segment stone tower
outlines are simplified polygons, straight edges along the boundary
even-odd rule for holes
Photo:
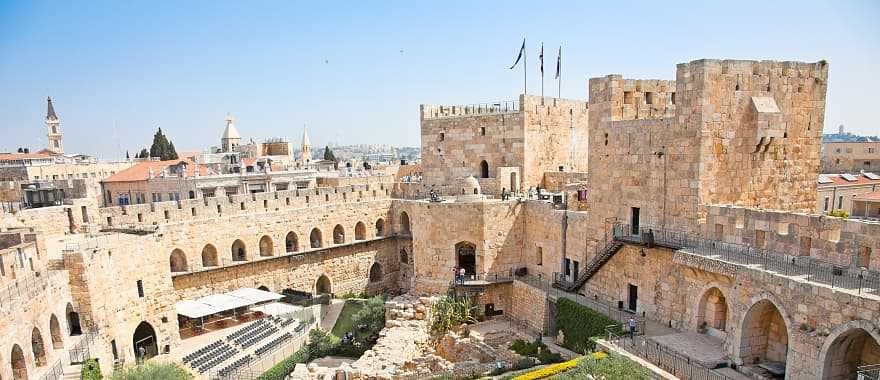
[[[60,129],[60,121],[55,112],[52,102],[51,97],[47,97],[47,113],[45,121],[47,129],[47,139],[48,143],[47,150],[55,154],[64,154],[63,145],[63,135]]]
[[[310,141],[306,130],[304,129],[302,140],[301,153],[301,160],[303,165],[307,165],[310,164],[312,156],[311,147]]]
[[[221,138],[221,148],[223,153],[230,152],[237,152],[241,137],[234,125],[234,119],[231,115],[227,114],[225,121],[225,128],[223,134]]]

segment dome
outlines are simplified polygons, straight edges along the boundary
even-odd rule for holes
[[[455,181],[456,187],[456,199],[459,201],[466,201],[484,199],[481,192],[481,187],[477,179],[472,176],[467,177],[460,177]]]
[[[234,119],[230,116],[227,116],[226,120],[226,126],[222,135],[222,139],[239,139],[241,138],[238,132],[233,123]]]

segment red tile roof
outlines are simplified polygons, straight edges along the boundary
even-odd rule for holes
[[[186,163],[186,173],[188,177],[195,176],[195,172],[198,167],[199,175],[208,175],[208,169],[203,165],[199,165],[190,160],[184,159],[176,159],[178,160],[155,161],[150,161],[138,163],[131,167],[117,173],[103,180],[102,182],[132,182],[148,180],[151,168],[154,177],[159,176],[162,171],[169,166],[182,162]]]
[[[51,158],[51,156],[47,154],[33,153],[0,153],[0,161],[11,161],[25,159],[42,159]]]

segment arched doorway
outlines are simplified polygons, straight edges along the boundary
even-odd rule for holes
[[[405,234],[407,235],[411,233],[410,219],[409,219],[408,215],[405,211],[400,213],[400,225],[401,233]]]
[[[264,235],[259,242],[259,248],[260,256],[273,256],[274,245],[272,240],[270,236]]]
[[[23,352],[21,348],[18,344],[14,344],[12,348],[11,355],[10,359],[11,359],[12,374],[13,380],[28,380],[27,366]]]
[[[487,161],[484,160],[480,162],[480,178],[489,178],[489,167]]]
[[[233,242],[231,247],[232,259],[234,261],[247,261],[247,256],[246,245],[242,240],[238,239]]]
[[[291,231],[286,235],[285,240],[285,246],[286,252],[297,252],[298,250],[298,239],[296,234],[295,233]]]
[[[355,240],[365,240],[366,238],[366,228],[363,222],[358,222],[355,227]]]
[[[185,253],[181,249],[176,249],[172,251],[169,259],[171,272],[183,272],[187,271],[187,265]]]
[[[310,244],[311,248],[321,248],[322,246],[322,234],[319,228],[313,228],[310,234]]]
[[[378,282],[382,281],[383,277],[383,273],[381,265],[378,263],[374,262],[370,268],[369,271],[369,282],[373,283],[374,282]]]
[[[45,348],[44,342],[41,333],[38,328],[34,327],[32,331],[32,337],[31,341],[32,353],[34,357],[36,367],[42,367],[47,364]]]
[[[315,294],[332,294],[332,287],[331,283],[329,279],[326,275],[321,275],[316,282],[315,289]]]
[[[385,224],[384,219],[381,218],[377,220],[375,224],[376,234],[377,237],[384,236],[384,232]]]
[[[219,265],[218,261],[217,252],[216,248],[212,244],[208,244],[204,246],[201,254],[202,264],[203,267],[211,267]]]
[[[50,324],[50,337],[53,345],[53,349],[58,349],[63,348],[63,339],[61,331],[59,322],[56,316],[53,313],[50,317],[49,326]]]
[[[745,315],[740,332],[740,358],[745,365],[759,364],[771,362],[784,363],[787,357],[789,337],[785,321],[776,304],[767,299],[761,299],[753,304]]]
[[[333,240],[334,244],[343,244],[345,241],[345,233],[344,229],[341,225],[337,224],[334,228],[333,233]]]
[[[74,336],[81,335],[82,331],[80,325],[80,321],[78,313],[73,310],[72,304],[68,303],[65,314],[66,314],[67,321],[69,332],[69,336]]]
[[[400,252],[400,263],[405,264],[409,264],[409,259],[407,251],[405,249],[401,249]]]
[[[721,291],[716,287],[712,287],[703,293],[699,301],[697,313],[697,325],[698,329],[704,329],[711,334],[713,329],[722,332],[726,331],[726,327],[728,312],[728,307],[726,299]]]
[[[476,248],[474,244],[469,242],[460,242],[455,245],[456,261],[458,268],[462,268],[465,270],[465,274],[469,276],[476,274]]]
[[[132,341],[135,357],[139,360],[145,360],[158,355],[158,343],[155,331],[151,325],[144,321],[137,326],[134,332]]]
[[[858,367],[863,366],[880,364],[880,330],[870,322],[862,320],[856,320],[835,328],[840,332],[832,332],[824,346],[820,355],[824,354],[824,358],[820,356],[823,361],[821,378],[835,380],[855,379]]]

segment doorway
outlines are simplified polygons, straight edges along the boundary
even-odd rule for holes
[[[155,331],[149,323],[145,322],[141,322],[135,330],[132,339],[135,357],[140,361],[146,360],[155,356],[158,355],[158,346]]]
[[[631,207],[631,233],[637,236],[639,235],[640,227],[640,209],[637,207]]]
[[[637,311],[638,289],[637,285],[628,284],[628,310],[635,312]]]
[[[466,276],[470,277],[476,274],[476,268],[475,245],[468,242],[460,242],[455,246],[458,268],[464,269]]]

